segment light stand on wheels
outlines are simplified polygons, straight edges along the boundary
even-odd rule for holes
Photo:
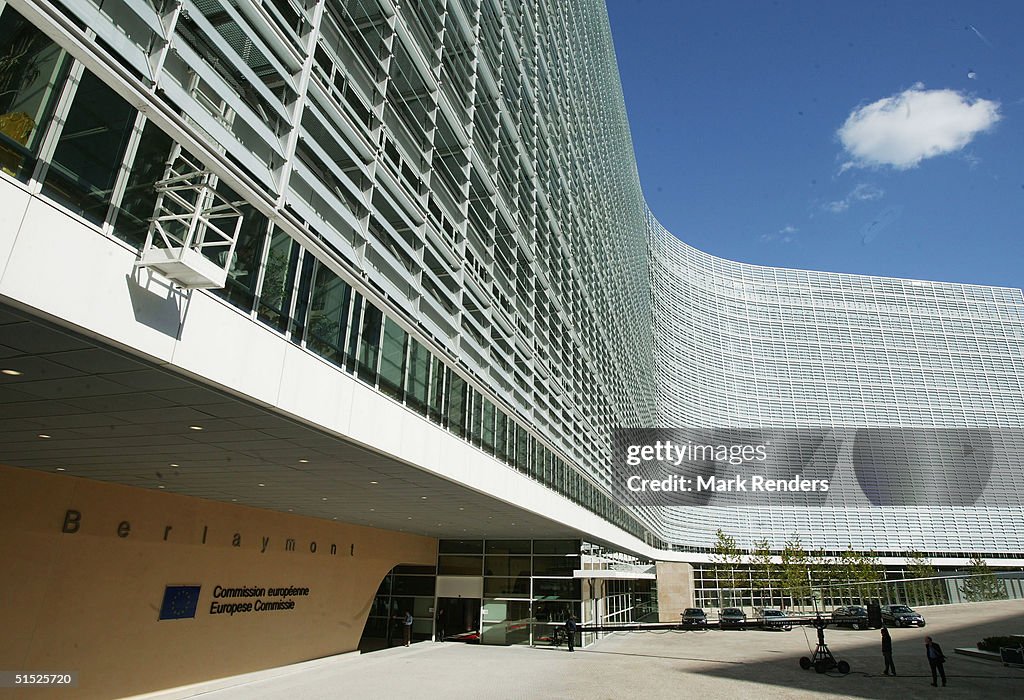
[[[840,673],[846,675],[850,670],[850,664],[845,661],[837,661],[825,642],[824,631],[827,623],[819,613],[813,624],[817,631],[818,642],[812,657],[803,656],[800,660],[800,665],[805,671],[813,667],[817,673],[824,673],[829,670],[836,669]]]

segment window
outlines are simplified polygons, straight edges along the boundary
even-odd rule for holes
[[[432,370],[431,375],[432,379],[431,384],[429,403],[429,418],[436,423],[441,423],[444,400],[446,392],[446,380],[451,371],[440,361],[435,357],[431,357]]]
[[[157,195],[154,184],[163,178],[173,143],[172,139],[151,122],[146,120],[133,161],[123,197],[115,218],[113,232],[116,237],[138,248],[142,248],[147,237],[150,217],[154,214]]]
[[[269,235],[270,241],[266,258],[263,281],[258,304],[258,319],[283,333],[287,328],[300,248],[298,243],[281,230],[272,230]]]
[[[269,222],[262,214],[251,205],[243,202],[239,207],[242,217],[242,223],[229,267],[225,286],[212,292],[245,311],[252,311],[255,296],[258,273],[258,265],[265,242],[265,235]],[[242,199],[222,182],[217,189],[218,193],[229,202],[238,202]],[[221,252],[220,257],[226,257],[226,252]],[[217,264],[223,264],[221,259],[216,259]],[[140,149],[146,144],[142,143]]]
[[[119,172],[136,113],[132,107],[92,74],[86,71],[80,81],[45,178],[43,193],[90,221],[97,224],[104,222],[112,197],[114,184]]]
[[[408,372],[406,378],[406,402],[409,407],[421,414],[426,414],[430,374],[430,365],[432,357],[427,349],[412,337],[409,341],[410,346],[408,364]]]
[[[32,176],[40,143],[50,121],[54,104],[65,83],[68,61],[65,53],[39,30],[8,6],[4,8],[0,17],[0,170],[24,182]]]
[[[466,433],[466,424],[467,412],[466,408],[467,388],[465,380],[456,373],[451,373],[451,378],[449,390],[449,400],[447,416],[448,420],[448,428],[459,437],[464,437]]]
[[[351,287],[324,265],[318,261],[315,266],[312,295],[310,300],[306,336],[306,346],[322,357],[339,366],[344,364],[344,345],[350,301],[352,294]]]
[[[382,392],[401,401],[403,393],[402,389],[403,385],[402,380],[405,372],[406,356],[406,349],[408,341],[408,334],[396,323],[391,318],[386,318],[384,325],[383,344],[381,356],[380,377],[380,388]]]
[[[383,322],[383,315],[381,311],[367,301],[363,315],[360,342],[358,373],[360,379],[371,384],[376,384],[380,356],[381,334]]]

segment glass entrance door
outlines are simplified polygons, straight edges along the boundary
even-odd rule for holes
[[[442,641],[458,641],[470,643],[480,643],[481,598],[463,598],[439,597],[436,604],[435,627],[436,638]]]

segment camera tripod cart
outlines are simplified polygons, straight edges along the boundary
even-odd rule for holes
[[[811,657],[801,657],[799,662],[802,669],[807,670],[813,667],[817,673],[823,673],[834,669],[844,675],[849,673],[851,669],[850,664],[844,660],[837,660],[828,647],[824,638],[824,630],[827,623],[819,616],[813,623],[817,630],[818,643]]]

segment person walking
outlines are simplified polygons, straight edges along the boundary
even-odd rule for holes
[[[926,652],[933,680],[931,686],[937,686],[938,677],[941,677],[943,686],[946,686],[947,682],[944,666],[945,658],[940,645],[934,642],[930,636],[925,636],[925,642]]]
[[[446,612],[443,607],[439,607],[436,618],[436,641],[443,642],[446,636],[446,628],[445,624],[446,620]]]
[[[406,611],[403,622],[404,630],[404,644],[407,648],[411,643],[411,635],[414,619],[412,614],[410,611]]]
[[[570,614],[565,622],[565,626],[568,648],[568,652],[574,652],[575,635],[577,628],[577,624],[574,615]]]
[[[890,633],[887,627],[883,626],[881,629],[882,649],[883,657],[885,664],[884,675],[891,675],[895,676],[896,672],[892,654],[892,641]]]

